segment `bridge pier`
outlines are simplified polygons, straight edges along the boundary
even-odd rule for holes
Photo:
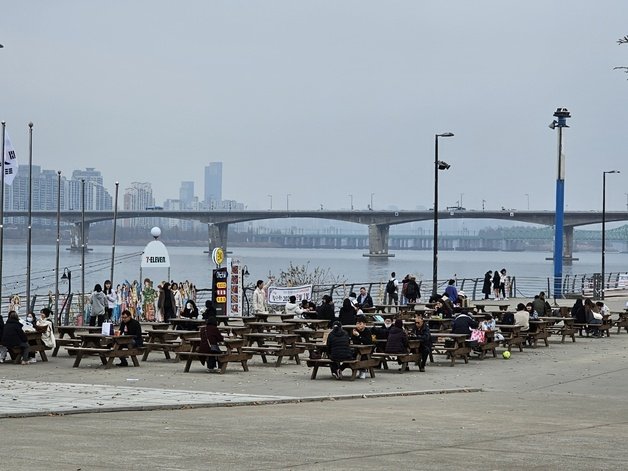
[[[221,247],[226,255],[227,251],[228,223],[222,223],[216,224],[208,223],[208,248],[210,256],[214,248]]]
[[[579,259],[573,257],[574,239],[574,226],[564,226],[564,232],[565,240],[563,254],[563,262],[567,265],[571,265],[573,261],[577,261]]]
[[[71,240],[70,247],[66,250],[75,251],[81,251],[83,242],[82,237],[83,232],[82,229],[82,222],[75,222],[71,229]],[[86,250],[92,250],[87,248],[87,245],[89,237],[89,231],[90,223],[86,222],[84,231],[85,235],[85,246]]]
[[[363,254],[364,257],[380,258],[394,257],[394,254],[389,254],[388,250],[389,242],[389,233],[390,225],[386,224],[371,224],[369,227],[369,254]]]

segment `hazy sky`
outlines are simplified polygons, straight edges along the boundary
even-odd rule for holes
[[[452,131],[456,137],[441,140],[440,157],[452,166],[440,175],[441,206],[454,205],[462,193],[465,208],[502,208],[527,209],[527,193],[531,209],[554,209],[557,137],[548,127],[556,107],[567,107],[573,116],[565,133],[567,210],[600,209],[603,170],[619,169],[622,174],[608,176],[607,209],[627,209],[628,149],[627,118],[628,76],[612,67],[628,64],[628,45],[618,46],[617,39],[628,34],[628,4],[627,0],[513,1],[494,0],[278,1],[67,1],[3,1],[0,17],[0,119],[5,120],[21,164],[27,163],[27,122],[34,121],[34,163],[69,175],[74,168],[97,167],[111,192],[117,179],[123,190],[132,181],[151,181],[158,204],[166,198],[177,198],[181,180],[194,180],[198,197],[203,198],[203,168],[209,161],[223,161],[223,198],[240,200],[251,209],[266,209],[272,193],[275,208],[284,206],[289,192],[291,209],[347,208],[352,193],[355,207],[365,209],[373,192],[375,209],[431,207],[433,194],[434,133]]]

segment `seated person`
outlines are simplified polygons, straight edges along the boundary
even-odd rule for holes
[[[338,320],[332,323],[333,329],[328,335],[326,343],[328,355],[331,361],[330,367],[332,376],[338,380],[342,380],[342,373],[341,362],[344,361],[353,359],[353,354],[350,345],[350,337],[344,330],[341,323]]]
[[[360,293],[357,298],[357,302],[359,307],[362,309],[372,308],[374,306],[372,298],[367,292],[366,288],[365,287],[361,287],[360,289]]]
[[[56,344],[54,333],[53,325],[49,318],[51,313],[50,309],[46,308],[42,308],[40,312],[40,317],[37,321],[37,330],[41,332],[42,341],[46,347],[51,349],[55,348]]]
[[[126,309],[121,312],[121,322],[119,328],[120,335],[132,335],[134,338],[129,347],[142,347],[143,343],[142,330],[140,322],[133,318],[129,310]],[[120,363],[116,364],[116,366],[123,367],[128,367],[128,362],[126,357],[120,357]]]
[[[393,354],[398,353],[407,353],[409,348],[408,343],[408,337],[403,327],[403,319],[396,319],[394,323],[389,332],[387,340],[385,349],[385,353],[389,353]]]
[[[571,314],[574,319],[574,322],[578,324],[586,324],[586,315],[582,298],[578,298],[575,302],[571,310]]]
[[[596,307],[590,299],[586,298],[584,302],[584,306],[586,322],[590,326],[587,330],[588,333],[591,333],[595,336],[599,336],[600,334],[599,328],[597,326],[603,324],[603,316],[596,311]]]
[[[431,334],[428,323],[424,321],[423,317],[419,314],[417,314],[415,320],[415,324],[412,330],[412,337],[420,341],[419,351],[421,356],[419,363],[419,371],[424,373],[425,369],[426,363],[432,348],[432,341]]]
[[[494,332],[494,336],[495,340],[499,341],[503,341],[504,337],[501,333],[497,331],[496,322],[490,313],[486,313],[483,320],[480,324],[480,329],[484,331],[490,331]]]
[[[515,325],[521,326],[521,331],[528,331],[530,326],[529,325],[529,314],[526,307],[522,302],[517,305],[517,310],[514,314]]]
[[[451,278],[448,282],[448,285],[445,290],[445,294],[453,304],[457,304],[458,302],[458,293],[457,289],[455,285],[455,280]]]
[[[389,334],[391,328],[393,324],[392,320],[389,318],[384,319],[384,325],[380,327],[373,327],[372,331],[375,337],[376,345],[376,351],[380,352],[384,352],[385,348],[385,344]]]
[[[205,310],[202,315],[202,319],[206,320],[210,317],[215,317],[217,314],[216,310],[211,300],[206,300],[205,305]]]
[[[181,318],[194,319],[198,319],[199,315],[199,311],[194,301],[188,300],[185,305],[183,311],[181,311],[180,316]],[[193,323],[182,323],[180,325],[182,330],[197,330],[197,324]]]
[[[293,295],[289,297],[289,301],[287,302],[286,303],[284,308],[286,314],[291,314],[295,317],[296,317],[301,315],[303,311],[301,309],[299,305],[296,301],[296,296]]]
[[[341,308],[339,312],[339,320],[342,325],[355,325],[356,321],[357,314],[355,309],[352,304],[350,299],[346,298],[343,302],[343,306]]]
[[[356,327],[352,330],[351,341],[352,343],[358,345],[372,345],[373,341],[371,329],[366,327],[366,319],[364,315],[359,315],[356,319]],[[362,369],[360,372],[359,377],[361,379],[366,379],[366,370]],[[366,360],[366,355],[362,356],[361,360]]]
[[[316,310],[318,319],[323,319],[328,321],[328,327],[332,326],[335,319],[335,315],[333,301],[330,295],[324,295],[322,298],[322,302],[320,306],[318,306]]]
[[[316,305],[312,302],[305,299],[303,299],[300,305],[301,316],[304,318],[315,318],[316,316]]]
[[[470,338],[471,333],[471,329],[478,329],[479,323],[474,318],[465,311],[461,311],[454,320],[452,324],[452,333],[457,334],[463,334]]]
[[[436,314],[444,319],[451,319],[454,314],[454,308],[448,298],[444,297],[440,297],[435,300],[435,306]]]
[[[212,316],[207,318],[205,326],[201,327],[200,334],[201,342],[198,351],[200,353],[221,353],[219,343],[224,341],[224,338],[218,328],[218,323],[216,317]],[[217,359],[214,357],[207,357],[207,367],[208,371],[213,371],[217,365]],[[205,358],[200,359],[201,364],[205,364]]]
[[[21,365],[28,365],[29,352],[30,350],[27,337],[23,330],[18,314],[14,311],[9,311],[7,321],[4,326],[0,343],[4,348],[0,354],[0,362],[2,362],[6,359],[7,349],[17,347],[19,347],[21,352],[22,358]]]

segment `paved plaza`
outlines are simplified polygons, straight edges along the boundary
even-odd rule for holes
[[[0,364],[0,409],[2,469],[56,469],[87,470],[156,468],[177,470],[190,469],[490,469],[628,469],[628,457],[623,438],[628,435],[628,407],[624,399],[628,386],[628,333],[613,331],[610,338],[577,338],[575,343],[550,339],[550,346],[513,352],[511,359],[489,358],[451,366],[441,357],[424,372],[377,371],[374,380],[333,381],[328,371],[321,371],[317,380],[309,380],[310,368],[290,362],[277,368],[254,358],[247,374],[237,365],[229,365],[226,375],[208,374],[200,364],[193,365],[190,373],[183,373],[183,364],[167,360],[155,352],[139,367],[103,369],[98,358],[86,358],[77,369],[65,352],[50,361],[27,366]]]

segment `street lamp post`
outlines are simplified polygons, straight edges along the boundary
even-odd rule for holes
[[[438,174],[439,170],[446,170],[450,168],[450,165],[443,161],[439,160],[438,141],[439,137],[452,137],[455,135],[450,132],[445,132],[447,133],[435,134],[435,142],[434,181],[434,195],[433,218],[433,263],[432,286],[432,295],[437,295],[438,260]]]
[[[531,210],[530,209],[529,194],[526,193],[525,195],[527,202],[527,210]]]
[[[370,196],[370,210],[374,210],[373,205],[373,201],[374,193],[371,193]]]
[[[617,170],[612,170],[610,171],[603,171],[603,187],[602,210],[602,245],[601,250],[602,254],[601,265],[601,299],[604,300],[605,296],[605,236],[606,214],[606,175],[608,174],[621,173]]]
[[[353,194],[349,194],[348,196],[350,197],[350,210],[352,210],[352,212],[354,208],[353,203]]]
[[[270,203],[270,210],[274,209],[273,208],[273,196],[270,194],[266,195],[269,197]]]
[[[565,156],[563,152],[563,128],[568,127],[566,120],[572,116],[566,108],[558,108],[553,115],[556,119],[549,125],[550,129],[558,128],[558,162],[556,186],[555,234],[554,237],[554,252],[553,256],[554,272],[554,298],[562,298],[562,279],[563,257],[564,207]]]
[[[289,211],[289,197],[292,195],[290,194],[286,194],[286,211]]]
[[[71,301],[71,282],[72,274],[70,270],[66,266],[63,271],[62,280],[68,280],[68,293],[66,299],[62,308],[62,311],[65,307],[64,325],[69,325],[69,313],[70,307],[68,303],[72,302]]]

